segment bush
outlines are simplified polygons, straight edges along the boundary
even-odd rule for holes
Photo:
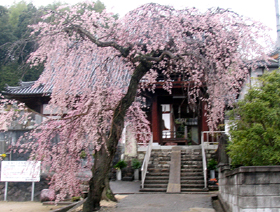
[[[238,102],[237,107],[230,112],[230,116],[233,121],[231,125],[230,132],[231,141],[229,142],[228,149],[228,153],[232,160],[232,165],[238,166],[239,165],[253,166],[264,165],[280,165],[280,73],[276,71],[269,73],[265,73],[262,77],[258,78],[258,86],[252,87],[245,96],[243,101]]]
[[[210,170],[215,170],[217,167],[218,162],[214,159],[213,159],[209,160],[209,161],[207,165],[207,169]]]
[[[133,169],[137,169],[141,168],[141,164],[139,160],[135,158],[132,160],[132,167]]]
[[[71,198],[72,202],[80,201],[81,199],[81,197],[79,196],[75,196]]]
[[[127,163],[123,160],[121,160],[113,167],[117,169],[122,169],[126,167],[127,165]]]

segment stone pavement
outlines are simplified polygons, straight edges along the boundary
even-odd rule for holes
[[[116,208],[109,208],[101,211],[112,212],[174,212],[215,212],[212,205],[211,195],[214,193],[197,193],[185,194],[187,193],[179,194],[155,193],[140,193],[139,190],[140,186],[140,182],[122,181],[111,181],[110,184],[112,191],[116,194],[128,194],[127,197],[119,201]]]

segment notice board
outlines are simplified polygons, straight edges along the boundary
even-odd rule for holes
[[[1,181],[4,182],[39,182],[40,180],[40,166],[41,162],[39,160],[38,162],[32,161],[2,161],[1,164]]]

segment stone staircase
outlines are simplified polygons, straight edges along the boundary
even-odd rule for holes
[[[196,147],[182,147],[181,152],[181,175],[180,179],[181,183],[181,192],[204,192],[204,183],[202,161],[201,150],[199,146]],[[148,168],[148,172],[144,184],[144,189],[140,188],[140,192],[166,192],[170,178],[170,172],[171,155],[172,149],[153,149],[152,152]]]
[[[197,149],[182,149],[181,152],[181,192],[201,192],[205,191],[204,188],[204,184],[203,169],[202,160],[201,149],[199,148]]]
[[[168,150],[152,150],[152,151],[148,168],[148,173],[146,174],[146,178],[144,184],[144,188],[142,189],[141,187],[140,192],[166,192],[169,179],[170,158],[171,153],[171,149],[166,149]]]

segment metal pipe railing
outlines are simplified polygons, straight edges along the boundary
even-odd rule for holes
[[[185,132],[185,130],[179,131],[164,130],[163,132],[162,130],[162,138],[166,139],[171,138],[169,139],[180,138],[184,138],[186,137]]]
[[[218,142],[220,136],[226,132],[224,131],[202,131],[201,134],[201,140],[202,158],[203,167],[204,181],[204,186],[206,190],[207,188],[207,160],[205,150],[205,144],[214,144]]]
[[[147,173],[148,165],[150,158],[152,147],[153,140],[153,136],[151,134],[151,140],[150,138],[149,145],[148,144],[146,152],[145,156],[141,169],[141,187],[144,188],[144,184],[146,175]]]
[[[201,141],[202,156],[203,171],[204,179],[204,188],[207,189],[207,170],[206,157],[204,145],[203,138],[203,133],[202,133],[201,137],[202,136],[201,140],[202,142]]]
[[[214,144],[218,142],[220,136],[226,132],[224,131],[202,131],[201,134],[202,134],[201,139],[201,143],[203,143]]]

